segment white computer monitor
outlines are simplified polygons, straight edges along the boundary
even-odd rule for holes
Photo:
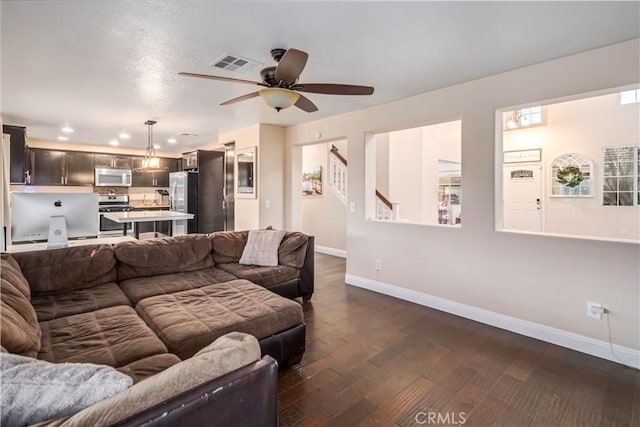
[[[98,195],[94,193],[26,193],[12,192],[11,197],[11,239],[13,243],[47,241],[51,231],[56,240],[56,244],[51,246],[66,246],[66,238],[96,237],[99,231]],[[62,229],[62,218],[66,227],[66,231]]]

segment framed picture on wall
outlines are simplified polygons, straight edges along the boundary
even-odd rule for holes
[[[323,190],[322,185],[322,165],[315,165],[303,168],[302,183],[302,192],[303,196],[321,195]]]

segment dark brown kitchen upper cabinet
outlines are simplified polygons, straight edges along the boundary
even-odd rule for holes
[[[30,149],[31,171],[31,184],[36,185],[93,185],[94,181],[94,165],[93,161],[94,155],[91,153],[67,151],[61,151],[41,149]]]
[[[181,166],[182,170],[198,171],[198,150],[190,152],[182,153]]]
[[[30,149],[31,180],[31,184],[36,185],[64,185],[65,172],[64,171],[64,160],[67,154],[63,151],[57,151],[41,149]]]
[[[21,126],[7,125],[3,125],[3,134],[7,134],[10,135],[10,183],[16,183],[21,184],[26,182],[26,177],[25,173],[27,169],[26,142],[26,128]]]
[[[131,157],[126,155],[99,154],[95,154],[95,168],[125,169],[131,169]]]
[[[169,173],[179,170],[180,159],[166,158],[159,158],[160,166],[165,171],[159,172],[146,172],[139,170],[142,168],[143,156],[132,156],[131,160],[133,172],[132,175],[132,186],[137,187],[169,187]]]
[[[65,165],[66,172],[65,185],[93,185],[95,176],[94,171],[94,156],[92,153],[78,152],[72,152],[70,151],[66,153]]]

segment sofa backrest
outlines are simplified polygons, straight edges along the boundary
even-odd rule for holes
[[[217,263],[215,264],[226,263],[238,263],[241,257],[248,238],[248,231],[225,231],[211,234],[213,260]]]
[[[36,312],[30,302],[30,289],[28,283],[15,259],[10,255],[3,253],[0,257],[0,339],[3,348],[9,352],[31,357],[35,357],[40,349],[41,330],[37,320]]]
[[[34,295],[53,295],[75,289],[84,289],[115,281],[117,277],[116,260],[111,244],[79,246],[52,250],[18,253],[12,255],[18,263]]]
[[[249,231],[235,231],[231,232],[216,232],[211,235],[213,258],[216,264],[223,263],[237,263],[242,256],[248,237]],[[297,268],[301,268],[304,263],[309,236],[301,232],[286,232],[280,244],[278,251],[278,264]]]
[[[309,240],[309,236],[301,232],[287,232],[281,242],[278,252],[279,264],[301,269],[305,261],[307,247]]]
[[[181,236],[122,242],[113,246],[115,256],[118,261],[118,281],[139,277],[146,277],[156,275],[192,271],[213,266],[214,262],[211,252],[212,248],[212,243],[209,237],[203,234],[192,234]]]

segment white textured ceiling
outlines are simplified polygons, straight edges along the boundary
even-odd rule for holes
[[[27,125],[29,137],[55,140],[65,122],[76,129],[69,142],[104,144],[123,130],[133,135],[131,141],[122,141],[122,146],[145,147],[146,143],[145,119],[155,119],[154,140],[164,148],[179,151],[190,146],[217,141],[218,134],[258,122],[289,125],[360,109],[516,68],[638,37],[640,33],[639,2],[322,2],[138,1],[1,1],[1,113],[5,124]],[[228,51],[273,66],[269,51],[277,47],[302,49],[311,55],[299,81],[359,84],[375,86],[374,96],[307,95],[320,109],[311,114],[292,108],[276,113],[257,98],[229,106],[218,106],[222,101],[256,90],[255,86],[179,77],[178,71],[213,74],[259,81],[259,70],[241,75],[210,67],[213,60]],[[167,146],[165,139],[177,136],[178,147]],[[182,132],[195,133],[198,137],[178,137]]]

